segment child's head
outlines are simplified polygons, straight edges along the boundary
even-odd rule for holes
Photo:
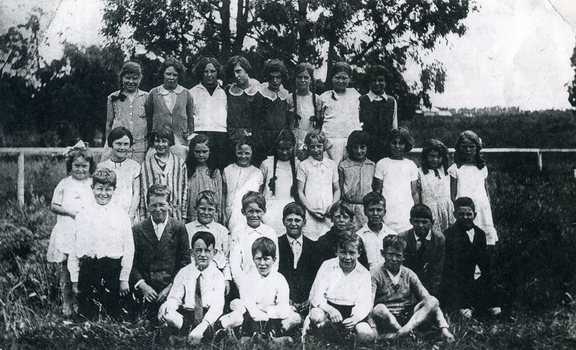
[[[445,173],[447,176],[448,162],[449,162],[448,155],[448,149],[440,140],[434,139],[430,139],[426,141],[421,154],[420,161],[422,168],[423,174],[428,174],[429,170],[433,169],[436,173],[440,170],[439,168],[443,167]]]
[[[242,85],[248,82],[250,73],[252,68],[248,60],[241,56],[237,55],[230,58],[227,62],[225,68],[226,76],[229,81],[233,81],[237,84]]]
[[[292,131],[288,130],[282,130],[278,136],[275,143],[275,151],[274,153],[279,160],[283,161],[287,161],[294,158],[294,148],[296,144],[296,140],[294,135]]]
[[[248,226],[255,228],[259,227],[262,221],[263,216],[266,212],[266,201],[263,195],[258,192],[252,191],[248,191],[242,198],[242,214],[246,216]]]
[[[218,60],[213,57],[204,57],[199,60],[198,64],[194,67],[194,74],[196,81],[201,82],[204,86],[211,87],[216,86],[221,75],[221,71],[222,67]]]
[[[410,222],[412,225],[415,233],[418,237],[423,238],[427,236],[431,229],[433,225],[434,221],[431,209],[427,206],[423,204],[416,204],[411,208],[410,213]]]
[[[459,168],[462,164],[471,164],[475,165],[481,170],[485,165],[485,161],[481,153],[482,146],[482,142],[478,135],[472,131],[469,130],[461,132],[455,144],[455,156],[454,160]]]
[[[379,65],[375,65],[367,68],[365,78],[365,80],[368,84],[370,89],[374,94],[379,95],[383,95],[386,84],[386,77],[388,73],[387,69],[383,66]]]
[[[252,252],[253,260],[257,268],[260,275],[265,277],[269,275],[271,271],[273,265],[275,261],[276,253],[276,246],[274,242],[269,238],[265,237],[258,237],[252,245]]]
[[[233,143],[235,158],[235,164],[241,167],[250,167],[253,151],[253,144],[250,138],[242,136],[236,139]]]
[[[166,155],[169,151],[170,147],[175,144],[175,140],[174,133],[171,127],[167,125],[160,125],[151,133],[150,138],[150,144],[152,144],[158,155]]]
[[[133,144],[133,137],[131,132],[127,128],[123,127],[117,127],[112,129],[107,139],[107,143],[110,148],[112,148],[112,160],[118,162],[124,161],[127,158],[129,149]]]
[[[351,66],[345,62],[338,62],[333,65],[332,71],[332,82],[335,92],[344,92],[348,86],[351,80],[352,72]]]
[[[92,178],[92,189],[96,202],[100,205],[105,205],[109,203],[116,187],[117,179],[115,172],[107,168],[101,168],[95,172]]]
[[[305,137],[305,143],[308,149],[308,152],[312,158],[319,161],[323,160],[323,154],[325,150],[325,147],[327,140],[323,133],[318,130],[314,130],[307,133]]]
[[[129,93],[133,93],[137,91],[142,78],[141,66],[135,62],[126,62],[122,67],[119,76],[120,85],[122,91]]]
[[[459,197],[454,203],[454,215],[456,219],[456,223],[462,226],[466,230],[471,230],[474,226],[474,220],[476,216],[475,207],[474,201],[468,197]]]
[[[356,266],[357,260],[364,248],[362,240],[359,236],[354,233],[343,235],[338,238],[336,254],[339,260],[339,264],[341,269],[346,273],[352,271]]]
[[[168,58],[163,61],[159,70],[160,74],[162,75],[164,88],[168,90],[172,90],[176,88],[178,83],[179,79],[182,80],[185,76],[185,70],[183,64],[179,60],[172,58]]]
[[[301,236],[303,227],[306,225],[306,211],[301,205],[294,202],[291,202],[284,207],[283,212],[283,223],[286,229],[287,235],[295,239],[299,238]]]
[[[217,152],[212,154],[212,143],[210,138],[203,134],[197,134],[190,140],[189,149],[186,161],[188,177],[192,177],[196,172],[196,168],[199,166],[207,166],[209,170],[209,175],[214,178],[217,167]]]
[[[407,244],[405,240],[401,237],[397,235],[389,235],[383,238],[383,248],[381,252],[382,255],[385,259],[384,267],[394,274],[397,274],[404,260],[404,252]]]
[[[394,129],[389,133],[387,145],[389,150],[390,158],[395,159],[403,159],[405,153],[409,152],[412,148],[414,144],[414,140],[410,134],[408,129],[404,127],[399,127],[398,129]]]
[[[363,161],[366,157],[367,149],[370,142],[370,138],[369,134],[364,131],[360,130],[354,130],[349,136],[347,141],[346,148],[351,159],[358,161]]]
[[[191,242],[191,247],[190,251],[193,259],[198,270],[203,271],[209,266],[214,254],[215,239],[212,233],[204,231],[197,231],[193,236]]]
[[[165,221],[169,211],[170,207],[170,198],[171,192],[167,185],[159,184],[158,183],[152,185],[147,191],[148,210],[151,216],[155,223],[161,223]]]
[[[352,224],[354,217],[354,212],[346,202],[341,200],[332,205],[328,213],[328,217],[332,219],[333,226],[337,233],[341,233],[348,232],[352,229]]]
[[[370,192],[364,196],[363,201],[364,213],[368,219],[368,223],[373,226],[380,226],[386,213],[386,201],[382,194],[378,192]]]
[[[282,84],[283,81],[287,79],[288,75],[287,70],[285,66],[280,60],[276,59],[270,59],[265,62],[263,69],[263,80],[268,82],[269,89],[273,91],[277,91]]]
[[[80,142],[76,145],[66,153],[66,165],[67,173],[77,180],[84,180],[94,173],[97,165],[92,155],[84,144]]]
[[[214,221],[214,217],[218,211],[218,200],[216,194],[212,191],[206,190],[200,192],[196,197],[195,203],[195,207],[197,215],[198,220],[201,224],[205,225],[210,223]]]
[[[310,91],[310,87],[314,82],[314,67],[309,63],[305,62],[297,65],[294,70],[293,78],[295,82],[295,88],[300,91],[305,92]]]

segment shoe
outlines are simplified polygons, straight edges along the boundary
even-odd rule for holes
[[[490,315],[495,316],[500,315],[502,311],[500,307],[492,307],[494,308],[490,308],[487,310]]]

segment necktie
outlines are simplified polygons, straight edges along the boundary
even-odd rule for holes
[[[195,326],[201,323],[204,317],[202,298],[201,291],[201,280],[202,274],[200,274],[196,280],[195,297],[194,319],[194,322]]]
[[[293,240],[292,243],[291,247],[294,254],[294,269],[298,268],[297,267],[298,262],[302,252],[302,247],[300,242],[296,240]]]
[[[419,238],[418,241],[420,242],[420,246],[416,253],[416,257],[417,263],[420,267],[421,269],[424,265],[423,256],[424,254],[425,248],[427,241],[423,238]]]

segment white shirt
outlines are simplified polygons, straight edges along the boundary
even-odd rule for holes
[[[475,233],[474,228],[471,229],[467,231],[466,232],[468,236],[471,243],[475,242],[474,241],[474,237]]]
[[[228,259],[229,255],[230,239],[229,231],[222,225],[213,221],[205,225],[196,220],[185,225],[187,230],[190,243],[190,247],[192,247],[191,241],[195,233],[201,231],[209,232],[213,234],[215,241],[213,260],[215,263],[217,268],[222,271],[226,280],[232,280]]]
[[[370,269],[371,270],[380,265],[384,263],[384,258],[381,253],[381,251],[383,248],[383,240],[385,236],[392,235],[396,235],[397,233],[382,223],[382,229],[377,233],[371,230],[366,223],[361,229],[356,232],[356,233],[363,241]]]
[[[218,85],[216,87],[212,95],[211,95],[204,85],[200,83],[192,88],[190,90],[194,103],[194,127],[195,131],[202,131],[223,132],[227,132],[227,99],[225,91]]]
[[[421,248],[420,247],[422,243],[421,239],[415,232],[413,233],[416,243],[416,248],[417,250]],[[431,241],[431,237],[432,237],[431,231],[429,231],[427,235],[423,239],[429,242]]]
[[[394,275],[387,269],[385,269],[392,282],[393,285],[398,285],[400,278],[401,275],[400,271],[395,275]]]
[[[301,258],[303,243],[303,237],[301,234],[298,238],[294,239],[288,235],[286,235],[286,236],[291,247],[292,251],[294,255],[294,269],[296,269],[300,256]]]
[[[158,89],[158,93],[163,96],[164,101],[169,111],[172,112],[174,108],[177,99],[177,95],[175,94],[180,94],[184,89],[182,86],[178,85],[175,89],[171,90],[166,90],[162,84]]]
[[[270,238],[278,248],[278,238],[276,232],[267,225],[263,224],[256,228],[251,228],[245,222],[234,229],[235,233],[232,245],[233,247],[230,253],[230,265],[232,276],[237,285],[240,285],[244,276],[249,273],[252,269],[256,270],[252,255],[252,245],[257,238],[264,237]],[[273,270],[277,272],[278,266],[278,249],[277,247]]]
[[[156,235],[158,239],[159,242],[161,238],[166,226],[168,218],[168,215],[166,215],[166,217],[163,222],[157,224],[152,218],[151,221]]]
[[[270,318],[277,319],[283,319],[287,318],[290,312],[289,286],[284,276],[273,269],[267,277],[261,276],[257,270],[253,270],[246,275],[240,290],[240,297],[249,313],[253,314],[255,310],[265,311]]]

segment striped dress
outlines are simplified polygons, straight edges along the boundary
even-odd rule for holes
[[[170,153],[163,171],[154,156],[147,157],[142,165],[140,178],[141,184],[140,219],[143,220],[149,216],[148,205],[146,195],[149,188],[154,184],[159,183],[167,186],[171,193],[169,200],[172,208],[172,215],[175,219],[180,220],[186,219],[188,206],[187,173],[185,162],[179,158]]]

